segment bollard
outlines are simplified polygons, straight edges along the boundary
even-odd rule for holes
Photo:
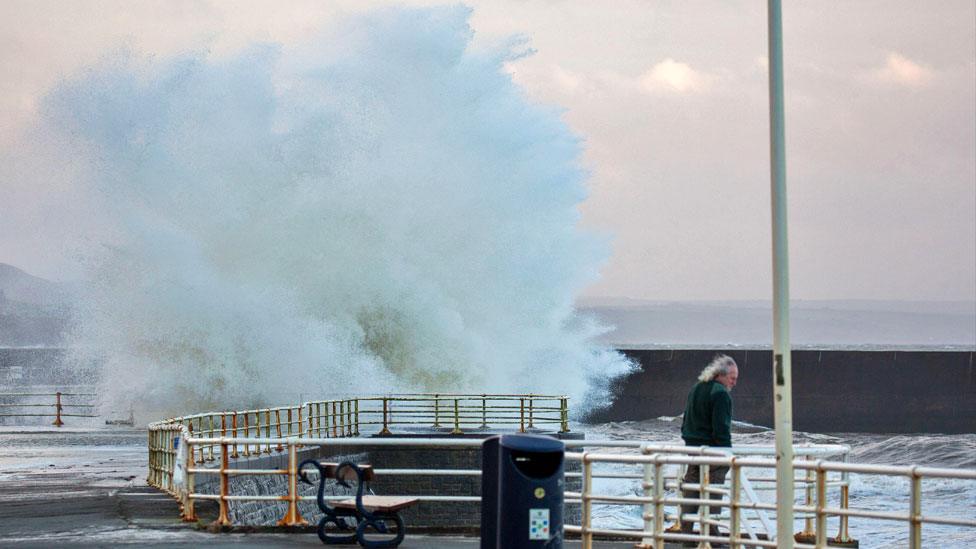
[[[56,392],[56,405],[55,403],[56,411],[56,416],[55,421],[51,424],[60,428],[63,424],[61,417],[62,411],[61,392]]]

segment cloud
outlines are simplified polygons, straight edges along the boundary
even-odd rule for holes
[[[871,71],[871,76],[874,80],[884,83],[912,87],[923,87],[931,83],[934,77],[934,71],[896,52],[890,52],[883,67]]]
[[[675,61],[674,59],[669,58],[657,64],[639,78],[641,88],[646,91],[653,92],[665,91],[677,93],[694,93],[706,91],[714,80],[714,77],[704,72],[695,70],[688,64]]]

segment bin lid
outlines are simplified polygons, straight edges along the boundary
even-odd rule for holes
[[[565,448],[562,441],[547,436],[516,434],[502,435],[499,442],[500,446],[513,450],[518,450],[526,452],[563,452]]]

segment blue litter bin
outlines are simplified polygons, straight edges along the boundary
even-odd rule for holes
[[[564,443],[549,437],[529,435],[503,435],[487,439],[483,445],[481,549],[561,548],[563,539],[564,468]]]

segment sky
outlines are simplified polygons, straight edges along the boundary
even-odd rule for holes
[[[610,238],[612,251],[597,280],[582,297],[623,297],[664,301],[769,299],[771,295],[770,216],[765,2],[753,1],[654,2],[650,1],[587,2],[491,0],[469,2],[475,47],[500,43],[512,35],[522,36],[533,53],[509,62],[506,69],[532,100],[557,107],[581,140],[590,196],[580,206],[582,226]],[[942,300],[975,301],[976,293],[976,2],[964,0],[921,3],[915,1],[787,2],[784,11],[784,36],[791,293],[794,299]],[[9,145],[35,118],[40,101],[52,87],[122,47],[159,58],[202,49],[215,58],[231,55],[255,41],[293,44],[349,14],[388,4],[384,2],[110,1],[61,2],[5,0],[0,3],[0,147]],[[46,278],[64,280],[75,275],[66,241],[83,222],[44,209],[45,198],[63,189],[30,187],[0,180],[0,260]],[[399,2],[403,5],[430,5],[434,2]]]

